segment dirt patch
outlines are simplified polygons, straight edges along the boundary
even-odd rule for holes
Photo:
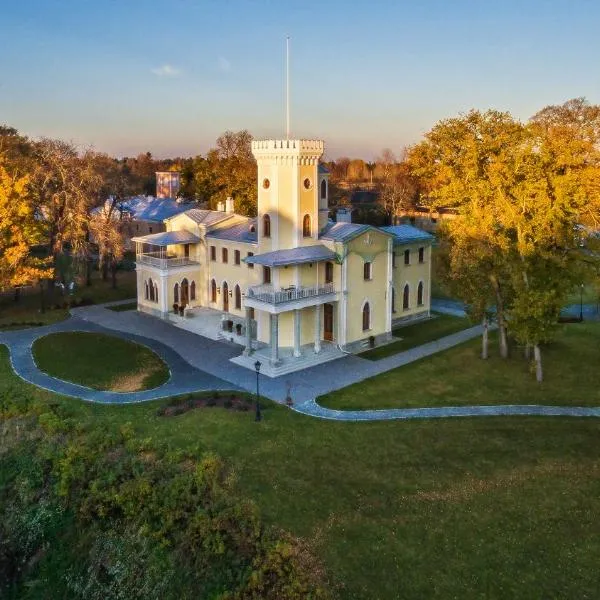
[[[233,394],[216,395],[197,397],[190,397],[177,400],[166,406],[160,408],[157,413],[160,416],[170,417],[180,415],[195,409],[211,407],[220,407],[231,410],[240,411],[248,411],[254,406],[246,397],[231,393]]]
[[[476,495],[487,493],[491,491],[504,489],[520,485],[530,480],[549,475],[600,475],[600,464],[595,463],[586,465],[570,463],[549,462],[537,466],[518,469],[497,476],[487,480],[471,478],[465,479],[459,484],[449,489],[437,491],[419,491],[408,496],[403,496],[401,500],[421,500],[427,502],[461,502],[468,501]]]
[[[146,371],[141,371],[139,372],[129,374],[116,379],[111,383],[108,389],[115,392],[136,392],[145,389],[144,384],[147,377],[153,373]]]

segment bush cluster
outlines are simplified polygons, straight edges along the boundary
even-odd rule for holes
[[[17,388],[9,388],[0,397],[0,421],[4,443],[0,458],[0,597],[45,597],[43,590],[52,589],[52,596],[89,599],[208,598],[223,600],[329,598],[322,570],[303,543],[284,533],[271,531],[262,524],[256,505],[239,495],[234,475],[220,458],[210,453],[200,455],[157,449],[151,440],[139,439],[130,423],[113,432],[70,420],[61,405],[32,400]]]

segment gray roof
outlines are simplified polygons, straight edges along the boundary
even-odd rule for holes
[[[319,237],[326,240],[341,242],[347,241],[354,238],[362,233],[374,228],[369,225],[353,223],[337,223],[329,222]]]
[[[394,236],[394,244],[403,244],[418,241],[427,242],[431,242],[434,240],[434,236],[424,231],[413,226],[404,224],[404,225],[389,226],[381,227],[380,229]]]
[[[132,219],[137,220],[161,223],[165,220],[190,209],[193,204],[186,202],[179,202],[170,198],[159,198],[140,196],[136,196],[121,201],[117,203],[117,210],[115,213],[115,218],[119,218],[119,213],[125,213],[130,214]],[[92,213],[98,213],[103,210],[103,206],[93,208]]]
[[[150,235],[133,237],[131,241],[144,243],[152,245],[163,247],[171,245],[193,243],[198,243],[201,241],[199,237],[185,230],[179,230],[175,231],[165,232]]]
[[[250,243],[257,243],[257,237],[256,230],[257,224],[257,220],[255,219],[247,219],[232,226],[213,230],[208,233],[206,237],[237,242]],[[250,231],[252,227],[255,231]]]
[[[186,216],[190,217],[195,222],[202,225],[209,226],[232,217],[232,213],[226,213],[222,211],[217,211],[193,208],[185,211]]]
[[[322,174],[326,174],[331,172],[329,170],[323,163],[319,163],[318,168],[318,172]]]
[[[274,267],[297,264],[325,261],[335,259],[336,255],[333,251],[321,244],[318,245],[301,247],[270,252],[248,257],[243,260],[247,263]]]

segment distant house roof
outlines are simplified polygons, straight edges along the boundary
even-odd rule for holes
[[[434,236],[413,226],[404,224],[405,225],[387,226],[381,227],[380,229],[394,236],[394,243],[399,244],[410,243],[416,241],[430,242],[434,240]]]
[[[171,245],[193,243],[198,243],[201,241],[199,237],[185,230],[175,230],[177,231],[172,231],[133,237],[132,241],[161,247],[165,247]]]
[[[329,222],[319,237],[321,239],[339,242],[342,242],[350,240],[364,232],[368,231],[370,229],[376,229],[369,225],[353,223],[337,223]]]
[[[225,227],[209,232],[206,237],[211,238],[238,242],[251,243],[257,243],[257,237],[256,230],[257,220],[255,219],[248,219],[229,227]]]
[[[275,251],[247,257],[243,260],[249,264],[256,264],[271,267],[300,264],[331,260],[335,259],[336,255],[333,251],[321,244],[318,245],[301,247]]]
[[[226,213],[222,211],[218,211],[194,208],[192,208],[185,211],[185,214],[195,222],[207,226],[212,225],[232,217],[232,213]]]
[[[170,198],[159,198],[139,196],[124,200],[119,204],[122,211],[130,213],[133,219],[138,220],[157,222],[161,222],[165,220],[190,209],[190,203],[180,203]]]

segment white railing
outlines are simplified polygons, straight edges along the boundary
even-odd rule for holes
[[[145,264],[165,270],[166,269],[188,265],[198,264],[198,261],[188,257],[169,257],[161,256],[160,253],[145,253],[136,255],[136,260],[138,263]]]
[[[335,293],[335,289],[332,283],[315,286],[281,288],[277,291],[270,285],[255,286],[247,289],[247,298],[253,299],[272,304],[278,304]]]

